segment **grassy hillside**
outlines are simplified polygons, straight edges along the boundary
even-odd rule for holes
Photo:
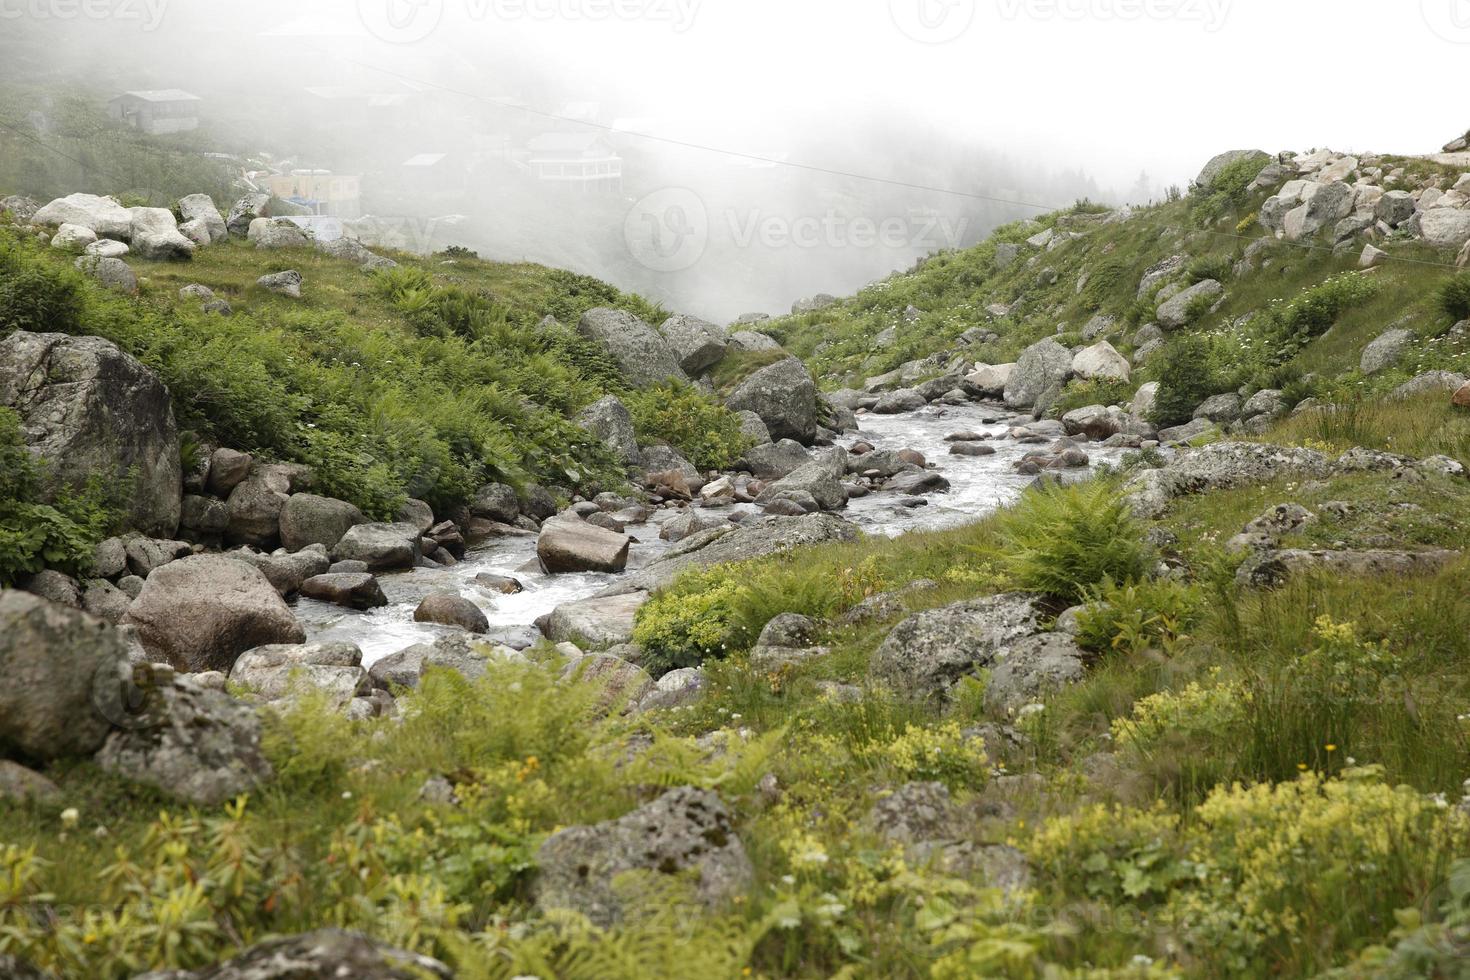
[[[774,320],[769,329],[802,355],[831,387],[855,384],[930,353],[961,353],[975,361],[1006,364],[1033,342],[1054,334],[1064,346],[1082,343],[1081,331],[1095,316],[1112,317],[1115,324],[1098,335],[1131,358],[1136,328],[1152,321],[1155,301],[1137,290],[1146,269],[1171,256],[1184,256],[1183,283],[1215,277],[1226,286],[1227,300],[1217,311],[1205,312],[1182,333],[1198,335],[1208,344],[1208,395],[1242,388],[1289,388],[1293,398],[1388,390],[1415,374],[1431,369],[1470,370],[1470,348],[1465,340],[1440,340],[1455,320],[1441,308],[1437,291],[1454,275],[1453,256],[1404,239],[1383,244],[1393,259],[1365,273],[1356,270],[1362,243],[1335,254],[1329,239],[1295,244],[1266,240],[1255,212],[1275,187],[1251,193],[1239,184],[1232,193],[1193,196],[1133,211],[1128,220],[1089,204],[1000,228],[990,240],[970,250],[939,254],[911,271],[874,284],[852,297],[820,312]],[[1315,291],[1343,274],[1362,280],[1330,318],[1303,332],[1268,315],[1277,307],[1324,297]],[[1408,328],[1419,338],[1413,358],[1368,380],[1355,374],[1362,347],[1391,326]],[[1406,166],[1405,186],[1415,178],[1443,177],[1448,187],[1460,174],[1429,162],[1387,158],[1380,164]],[[979,325],[1000,335],[998,342],[962,345],[960,335]],[[1047,250],[1028,246],[1025,240],[1051,228],[1061,243]],[[1154,379],[1167,357],[1158,357],[1134,375],[1133,386]],[[1020,256],[1006,268],[995,260],[998,247],[1016,245]],[[880,349],[877,336],[892,326],[898,328],[895,343]],[[901,316],[910,304],[923,314],[911,324]],[[1252,259],[1238,276],[1234,269],[1254,243]],[[1010,308],[1001,316],[986,312],[995,303]],[[1072,399],[1057,409],[1086,403]]]
[[[142,284],[136,299],[106,291],[71,269],[71,258],[39,244],[0,231],[0,277],[5,283],[0,332],[20,328],[94,334],[113,340],[158,371],[171,390],[180,427],[192,433],[191,444],[223,445],[313,466],[322,492],[353,501],[371,515],[390,516],[406,496],[423,497],[440,510],[464,501],[488,480],[580,487],[615,478],[615,469],[602,447],[568,420],[578,409],[624,384],[605,356],[575,336],[574,323],[586,308],[613,305],[656,320],[659,311],[598,281],[536,266],[494,264],[463,255],[451,259],[400,256],[401,268],[374,275],[310,249],[264,252],[238,240],[201,250],[190,264],[133,262]],[[258,277],[287,268],[299,270],[306,280],[300,300],[274,294],[254,284]],[[234,309],[228,317],[205,312],[199,300],[179,297],[181,286],[205,284]],[[537,326],[548,315],[566,325]]]

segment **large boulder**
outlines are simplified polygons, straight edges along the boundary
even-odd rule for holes
[[[1251,169],[1257,172],[1273,159],[1263,151],[1254,149],[1231,150],[1217,155],[1209,160],[1195,180],[1195,185],[1202,190],[1209,191],[1227,168],[1245,161]]]
[[[580,572],[621,572],[626,567],[631,540],[628,536],[590,524],[574,517],[558,517],[544,522],[537,543],[537,555],[542,568],[549,574]]]
[[[258,218],[251,221],[248,227],[247,238],[259,249],[303,248],[310,245],[310,239],[297,225],[285,218]]]
[[[484,612],[473,602],[457,593],[437,592],[426,596],[415,610],[414,621],[431,623],[463,629],[471,633],[482,634],[489,632],[489,622]]]
[[[341,978],[355,980],[451,980],[453,973],[445,964],[432,958],[398,949],[358,933],[329,928],[298,935],[268,940],[252,946],[226,962],[190,971],[170,970],[138,975],[134,980],[334,980]]]
[[[1102,341],[1077,353],[1072,362],[1072,371],[1077,377],[1087,380],[1109,380],[1127,382],[1131,376],[1131,371],[1128,361],[1108,341]]]
[[[624,595],[605,597],[595,597],[559,605],[552,612],[545,628],[546,635],[554,643],[569,642],[588,652],[602,651],[631,642],[637,613],[647,600],[647,593],[633,592]]]
[[[127,481],[125,524],[150,535],[172,536],[178,528],[183,484],[179,440],[167,388],[140,362],[102,338],[19,331],[0,341],[0,404],[16,410],[30,450],[46,460],[52,498],[97,477],[110,482]]]
[[[226,218],[228,232],[232,235],[243,238],[247,237],[250,226],[257,219],[266,215],[269,209],[270,194],[255,192],[244,195],[233,204]]]
[[[328,572],[331,562],[323,548],[315,547],[294,553],[258,554],[245,549],[232,553],[231,556],[250,564],[264,573],[278,593],[285,597],[291,597],[299,592],[305,581]]]
[[[572,826],[549,837],[537,853],[538,876],[534,886],[535,900],[543,909],[566,908],[581,912],[597,925],[609,926],[622,919],[624,896],[613,885],[619,874],[642,871],[654,876],[687,873],[697,895],[706,905],[717,906],[744,892],[752,882],[754,870],[735,831],[732,815],[717,795],[707,790],[683,786],[664,793],[658,799],[618,819],[591,826]]]
[[[1356,197],[1354,187],[1342,182],[1316,185],[1314,193],[1300,204],[1286,213],[1283,219],[1282,228],[1286,239],[1294,241],[1312,237],[1324,228],[1331,226],[1352,214]]]
[[[273,770],[260,748],[261,726],[255,711],[220,690],[208,687],[189,677],[173,677],[163,671],[153,671],[153,684],[137,689],[143,700],[130,716],[127,725],[112,732],[96,757],[100,767],[130,780],[151,785],[169,795],[194,804],[212,807],[249,791],[270,778]]]
[[[987,708],[994,712],[1013,715],[1025,705],[1042,700],[1047,695],[1082,680],[1085,674],[1083,653],[1071,637],[1058,633],[1045,633],[1020,639],[994,668],[986,685],[985,700]]]
[[[690,315],[675,315],[666,320],[660,327],[660,331],[673,349],[681,367],[690,377],[697,376],[715,365],[724,357],[728,346],[728,338],[725,331],[716,325]]]
[[[811,494],[821,509],[828,511],[839,510],[847,504],[848,494],[843,482],[848,466],[848,453],[839,446],[824,452],[817,458],[793,471],[784,477],[766,486],[757,498],[757,504],[767,504],[793,492]]]
[[[602,345],[609,351],[629,382],[636,387],[647,387],[660,384],[672,378],[683,382],[688,379],[673,348],[653,327],[626,311],[604,308],[595,308],[585,312],[579,321],[578,330],[581,335]]]
[[[225,539],[232,544],[242,544],[264,549],[274,547],[279,540],[281,515],[290,497],[291,479],[289,470],[279,466],[253,466],[248,477],[231,491],[227,500],[228,520]]]
[[[104,712],[109,697],[119,692],[128,667],[128,646],[113,628],[78,610],[58,605],[26,592],[0,590],[0,726],[0,756],[14,756],[37,761],[91,754],[101,746],[111,725]]]
[[[963,602],[915,614],[896,625],[874,655],[872,672],[903,692],[926,697],[944,696],[958,679],[1002,660],[1019,641],[1040,631],[1040,611],[1032,597],[1021,594],[1003,594]]]
[[[208,241],[201,244],[207,244],[225,240],[228,236],[228,228],[225,220],[211,198],[205,194],[192,194],[181,198],[178,202],[178,210],[181,220],[186,224],[198,222],[208,235]]]
[[[122,206],[114,198],[78,193],[51,201],[35,213],[31,219],[34,224],[57,227],[63,224],[79,225],[90,229],[100,237],[113,238],[124,240],[128,239],[132,226],[132,216],[129,209]]]
[[[246,562],[225,556],[199,555],[173,562],[152,572],[124,619],[124,624],[135,626],[145,650],[155,658],[185,672],[219,671],[227,674],[241,653],[262,645],[304,643],[305,632],[264,573]]]
[[[803,517],[768,517],[740,524],[728,523],[722,527],[698,533],[680,542],[636,572],[628,574],[599,595],[618,595],[636,591],[652,592],[667,585],[685,570],[764,557],[801,547],[832,542],[854,542],[861,536],[855,525],[830,514],[813,514]]]
[[[1126,496],[1135,513],[1144,517],[1155,517],[1165,511],[1170,500],[1183,495],[1266,484],[1285,479],[1322,479],[1331,473],[1333,460],[1316,450],[1253,443],[1220,442],[1180,452],[1163,467],[1140,473],[1125,486]]]
[[[1470,241],[1470,210],[1465,210],[1439,207],[1426,210],[1418,217],[1420,237],[1428,244],[1436,248],[1459,249]]]
[[[67,223],[61,225],[50,241],[51,247],[58,250],[73,253],[80,253],[90,246],[96,244],[99,240],[95,232],[85,226]]]
[[[1401,358],[1414,339],[1414,333],[1406,329],[1397,328],[1386,331],[1366,346],[1360,358],[1360,370],[1367,375],[1375,374],[1394,366]]]
[[[623,402],[614,395],[607,395],[582,411],[577,418],[577,424],[593,435],[609,449],[615,457],[626,465],[636,465],[639,461],[639,449],[632,417]]]
[[[242,654],[228,675],[231,682],[267,701],[278,701],[297,694],[323,694],[336,709],[343,709],[356,697],[367,694],[372,686],[367,673],[363,668],[361,650],[354,644],[343,641],[299,645],[272,645],[259,647]]]
[[[356,505],[337,499],[302,493],[290,496],[285,502],[279,514],[279,529],[282,545],[294,553],[315,543],[332,550],[351,527],[368,522]]]
[[[779,479],[784,477],[810,462],[811,458],[809,451],[798,442],[787,438],[778,442],[755,446],[745,452],[740,465],[761,479]]]
[[[138,280],[136,274],[129,265],[120,258],[98,254],[87,254],[77,258],[74,263],[74,267],[106,288],[118,290],[128,294],[135,294],[138,289]]]
[[[1047,338],[1029,347],[1021,354],[1005,385],[1004,400],[1007,406],[1016,409],[1029,409],[1050,392],[1059,391],[1071,375],[1073,356],[1069,350],[1052,339]]]
[[[979,391],[982,397],[996,399],[1003,397],[1005,389],[1016,367],[1015,362],[997,365],[982,364],[977,366],[976,370],[966,377],[966,382]]]
[[[305,579],[300,588],[300,596],[359,610],[365,610],[386,606],[388,602],[376,577],[368,572],[330,572]]]
[[[1206,279],[1179,292],[1161,303],[1156,310],[1156,318],[1159,325],[1167,330],[1177,329],[1186,325],[1196,304],[1206,299],[1215,300],[1224,293],[1224,286],[1215,279]]]
[[[168,260],[182,261],[192,259],[196,244],[179,232],[173,213],[164,208],[136,207],[130,209],[131,217],[130,247],[132,252],[142,259],[155,261]]]
[[[416,566],[422,553],[421,536],[416,525],[404,523],[371,523],[355,525],[348,530],[333,548],[331,553],[334,561],[363,561],[370,572],[396,569],[410,569]]]
[[[733,411],[752,411],[762,419],[773,439],[792,439],[807,446],[815,440],[818,422],[816,385],[801,360],[791,357],[761,368],[743,381],[726,397],[726,405]]]

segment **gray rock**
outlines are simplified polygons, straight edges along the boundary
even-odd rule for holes
[[[1332,576],[1370,577],[1391,579],[1434,574],[1458,560],[1462,552],[1436,549],[1419,552],[1380,550],[1346,551],[1289,549],[1260,552],[1247,559],[1237,572],[1236,581],[1242,585],[1261,588],[1270,588],[1281,584],[1294,576],[1314,572],[1322,572]]]
[[[127,647],[115,629],[86,614],[21,591],[0,591],[0,698],[0,755],[38,761],[91,754],[101,745],[110,727],[107,709],[120,689],[128,664]]]
[[[96,757],[101,768],[136,782],[148,784],[175,798],[205,806],[214,806],[253,789],[272,777],[272,770],[260,748],[261,727],[255,712],[221,691],[206,687],[189,677],[167,678],[143,690],[143,702],[129,719],[128,727],[113,731]]]
[[[697,376],[717,364],[725,355],[728,345],[728,337],[723,329],[711,323],[689,315],[676,315],[666,319],[659,329],[672,348],[681,368],[691,377]]]
[[[855,526],[831,514],[814,514],[802,517],[769,517],[743,524],[729,523],[720,528],[697,534],[673,546],[665,553],[635,572],[630,573],[604,591],[601,595],[617,595],[637,591],[652,592],[667,585],[684,570],[763,557],[800,547],[831,542],[850,542],[858,540],[859,534]]]
[[[559,677],[560,681],[595,685],[601,689],[595,705],[598,711],[605,713],[628,713],[655,687],[652,677],[642,668],[611,653],[592,653],[571,658],[562,669]]]
[[[223,556],[201,555],[175,561],[152,572],[124,619],[124,624],[136,627],[143,646],[152,657],[185,672],[220,671],[227,674],[239,655],[254,647],[273,644],[298,644],[305,641],[305,632],[263,572],[244,561]]]
[[[229,555],[255,567],[262,571],[278,593],[284,597],[289,597],[298,593],[306,580],[328,573],[331,563],[324,550],[303,550],[295,553],[266,555],[256,554],[243,549]]]
[[[966,383],[978,392],[982,398],[1003,398],[1005,389],[1016,367],[1015,362],[1006,364],[978,366],[974,372],[966,376]]]
[[[738,418],[742,435],[749,439],[753,446],[759,446],[773,442],[769,429],[759,415],[751,411],[740,411],[736,413]]]
[[[135,207],[129,209],[131,214],[130,249],[142,259],[154,261],[185,261],[192,259],[196,246],[194,242],[179,232],[176,220],[172,212],[164,208]]]
[[[577,417],[577,423],[604,444],[624,465],[637,465],[640,458],[635,430],[631,414],[619,398],[609,394],[587,408]]]
[[[98,241],[96,234],[91,229],[81,225],[67,223],[61,225],[50,241],[50,246],[54,249],[75,253],[81,252]]]
[[[1134,512],[1143,517],[1155,517],[1163,513],[1172,498],[1184,495],[1270,483],[1287,478],[1321,479],[1331,474],[1333,461],[1316,450],[1252,443],[1223,442],[1181,452],[1160,469],[1148,470],[1133,478],[1124,488]]]
[[[722,526],[724,519],[713,515],[707,515],[693,508],[688,508],[670,520],[664,522],[660,529],[659,539],[677,542],[698,533]]]
[[[335,709],[344,710],[354,698],[367,695],[372,688],[367,673],[362,667],[362,653],[354,643],[328,642],[300,645],[275,645],[259,647],[242,654],[230,671],[229,680],[267,701],[278,701],[299,694],[324,694]]]
[[[872,672],[901,690],[924,697],[943,696],[960,677],[989,666],[1006,655],[1019,640],[1039,632],[1039,611],[1031,597],[1019,594],[1001,594],[918,613],[895,626],[873,657]]]
[[[487,672],[487,651],[463,633],[440,637],[433,642],[414,645],[378,660],[369,668],[369,675],[377,686],[384,689],[399,687],[416,688],[426,673],[432,670],[452,670],[472,681],[482,678]]]
[[[637,611],[647,602],[647,593],[634,592],[623,595],[591,598],[558,605],[547,620],[546,635],[554,643],[570,642],[589,652],[603,651],[632,642]]]
[[[629,382],[636,387],[647,387],[660,384],[671,378],[682,381],[688,380],[672,347],[653,327],[625,311],[603,308],[595,308],[584,313],[577,326],[581,335],[602,345],[609,351]]]
[[[1178,329],[1188,324],[1191,306],[1203,297],[1213,301],[1224,294],[1224,286],[1214,279],[1207,279],[1188,287],[1161,303],[1156,310],[1156,319],[1159,325],[1166,330]]]
[[[398,523],[393,524],[371,523],[355,525],[348,530],[332,549],[331,556],[334,561],[355,560],[366,562],[371,572],[397,569],[409,569],[416,566],[421,555],[421,535],[415,525]]]
[[[364,571],[357,572],[330,571],[326,574],[314,576],[303,581],[299,593],[304,597],[359,610],[365,610],[386,606],[388,602],[376,577]]]
[[[1193,418],[1206,420],[1217,423],[1225,423],[1234,421],[1241,416],[1241,400],[1239,396],[1233,393],[1225,393],[1209,397],[1197,407],[1193,414]]]
[[[62,799],[62,792],[56,784],[41,774],[9,760],[0,759],[0,802],[19,803],[30,801],[45,803],[54,803]],[[4,956],[0,958],[0,976],[12,980],[17,977],[23,978],[28,975],[8,971]]]
[[[126,240],[130,236],[132,225],[132,216],[129,209],[123,207],[113,198],[81,193],[76,193],[63,198],[55,199],[32,214],[31,222],[37,225],[57,227],[63,224],[73,224],[85,227],[102,237]]]
[[[906,388],[885,393],[880,397],[873,411],[879,414],[897,414],[915,411],[924,407],[928,404],[928,400],[918,389]]]
[[[1420,213],[1418,217],[1419,236],[1427,244],[1435,248],[1460,249],[1470,241],[1470,210],[1465,210],[1443,207],[1435,207]]]
[[[176,533],[183,489],[179,442],[168,390],[151,371],[110,342],[97,338],[17,331],[0,341],[0,404],[16,410],[29,448],[47,461],[47,501],[51,501],[96,477],[128,488],[129,506],[123,516],[127,525],[145,533],[166,536]]]
[[[780,344],[768,335],[756,331],[745,330],[732,332],[729,339],[730,345],[742,350],[751,351],[768,351],[780,349]]]
[[[689,872],[697,895],[707,906],[719,906],[750,888],[754,871],[738,837],[729,811],[714,792],[681,786],[623,817],[592,826],[574,826],[548,837],[536,855],[539,873],[534,886],[535,902],[544,909],[567,908],[583,913],[596,925],[609,926],[622,919],[624,898],[613,886],[615,878],[628,872],[639,871],[658,876]]]
[[[310,240],[297,225],[285,218],[256,218],[249,223],[246,237],[259,249],[305,248],[312,244]]]
[[[115,625],[121,621],[131,604],[133,598],[104,579],[90,579],[85,582],[81,596],[82,608],[89,614],[104,622]]]
[[[1373,375],[1395,365],[1401,358],[1414,339],[1413,332],[1405,329],[1390,329],[1379,336],[1365,347],[1360,359],[1360,369],[1364,374]]]
[[[78,258],[74,264],[77,269],[108,288],[117,289],[130,294],[136,293],[138,289],[138,281],[136,275],[130,266],[120,258],[97,255],[85,255]]]
[[[886,482],[883,489],[890,492],[906,495],[915,495],[947,491],[950,487],[949,481],[937,472],[917,469],[900,473]]]
[[[761,418],[774,439],[792,439],[805,445],[811,444],[815,439],[817,427],[817,399],[816,386],[805,366],[797,358],[788,358],[756,371],[737,386],[726,399],[726,405],[733,411],[751,411]]]
[[[32,222],[36,213],[41,209],[41,203],[31,198],[19,195],[11,195],[0,199],[0,213],[8,214],[13,222],[19,224],[28,224]]]
[[[1354,206],[1355,194],[1353,187],[1346,183],[1338,182],[1320,185],[1310,199],[1286,213],[1283,223],[1284,236],[1291,241],[1312,237],[1324,228],[1334,225],[1351,214]]]
[[[1127,360],[1108,341],[1102,341],[1077,353],[1072,360],[1071,368],[1074,375],[1087,380],[1104,379],[1126,382],[1130,379],[1131,371]]]
[[[209,235],[206,244],[223,241],[228,237],[228,228],[225,220],[211,198],[204,194],[191,194],[179,199],[177,205],[179,214],[183,222],[200,222]]]
[[[537,555],[543,569],[549,574],[557,574],[588,571],[621,572],[626,566],[631,539],[625,535],[602,529],[573,518],[558,517],[544,522],[537,543]]]
[[[1409,192],[1401,190],[1392,190],[1386,192],[1377,202],[1374,212],[1376,218],[1395,228],[1408,222],[1418,210],[1418,204]]]
[[[367,523],[367,519],[355,505],[345,501],[304,493],[290,495],[279,512],[279,530],[282,546],[295,553],[315,543],[332,550],[352,527]],[[429,529],[414,521],[421,533]]]
[[[361,934],[332,928],[265,941],[254,945],[226,962],[192,971],[171,970],[138,975],[134,980],[334,980],[452,980],[453,973],[445,964],[429,957],[398,949]]]
[[[1243,405],[1240,413],[1242,418],[1250,418],[1262,415],[1274,417],[1284,414],[1287,408],[1283,394],[1280,390],[1264,389],[1249,397]]]
[[[1195,180],[1195,185],[1203,190],[1210,190],[1225,169],[1243,161],[1249,161],[1253,168],[1258,165],[1263,167],[1272,161],[1271,156],[1263,151],[1251,149],[1227,151],[1212,158],[1205,166]]]
[[[246,479],[249,475],[254,463],[254,458],[249,454],[226,448],[220,448],[211,453],[207,486],[210,493],[222,498],[227,498],[232,490]]]
[[[222,539],[229,526],[229,511],[226,504],[215,499],[186,493],[181,500],[180,533],[190,540],[205,543],[217,543]]]
[[[280,517],[290,497],[291,478],[288,470],[275,466],[254,466],[248,477],[230,492],[227,503],[229,521],[226,531],[226,540],[232,544],[243,544],[259,548],[273,548],[280,538]]]
[[[1029,347],[1021,354],[1005,386],[1004,399],[1006,405],[1014,409],[1027,409],[1032,407],[1049,392],[1060,389],[1071,375],[1073,355],[1053,339],[1047,338]]]
[[[253,222],[267,213],[271,195],[256,192],[248,194],[236,201],[232,206],[226,218],[227,228],[230,234],[245,239]]]
[[[829,511],[842,509],[847,503],[847,492],[842,480],[847,471],[848,457],[847,452],[839,447],[834,447],[780,479],[767,485],[757,497],[756,502],[763,505],[794,492],[809,493],[820,508]]]
[[[288,270],[262,276],[257,279],[257,285],[270,292],[293,298],[300,298],[303,281],[302,275],[297,270]]]
[[[76,609],[82,606],[81,589],[76,580],[56,570],[46,569],[27,577],[20,585],[25,591],[54,603]]]
[[[127,558],[127,568],[135,575],[145,579],[156,569],[193,553],[192,547],[188,542],[146,538],[138,535],[129,535],[124,539]]]
[[[800,299],[794,302],[791,309],[792,315],[797,315],[820,311],[838,303],[837,298],[829,294],[819,293],[813,296]]]
[[[701,667],[676,669],[659,678],[652,689],[641,698],[636,707],[636,713],[658,710],[667,710],[685,707],[698,701],[709,684]]]
[[[765,624],[757,641],[757,647],[803,648],[812,646],[819,639],[820,628],[817,622],[809,617],[794,613],[784,613],[774,617]]]
[[[1173,255],[1155,264],[1145,271],[1140,280],[1136,295],[1137,299],[1142,300],[1157,286],[1171,278],[1183,269],[1188,261],[1188,257],[1184,255]]]
[[[1073,639],[1058,633],[1048,633],[1019,639],[992,670],[986,689],[986,705],[989,710],[1012,715],[1026,705],[1082,680],[1085,674],[1082,652]]]
[[[421,601],[414,614],[414,620],[461,628],[471,633],[483,634],[489,631],[489,622],[484,612],[471,601],[456,593],[439,592],[428,595]]]
[[[811,455],[801,444],[793,440],[784,439],[779,442],[755,446],[746,451],[741,461],[742,466],[761,479],[780,479],[811,462]]]
[[[1437,370],[1421,374],[1397,387],[1392,392],[1393,398],[1406,398],[1434,392],[1455,392],[1465,385],[1470,378],[1456,372]]]

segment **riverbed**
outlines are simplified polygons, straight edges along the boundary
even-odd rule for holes
[[[540,635],[532,623],[561,604],[589,597],[615,582],[619,575],[598,573],[543,575],[536,567],[536,537],[530,536],[498,538],[469,552],[461,563],[448,569],[419,569],[379,577],[389,605],[366,613],[306,599],[299,600],[295,609],[312,642],[344,639],[360,646],[366,665],[415,643],[430,641],[452,629],[413,621],[413,613],[425,595],[445,591],[458,593],[478,605],[490,620],[489,640],[523,649]],[[865,441],[879,448],[918,450],[952,485],[947,492],[928,495],[923,507],[902,507],[899,493],[878,492],[851,501],[842,515],[868,533],[895,536],[917,530],[939,530],[976,520],[1015,500],[1036,478],[1015,473],[1014,463],[1039,447],[1004,437],[1010,427],[1028,421],[994,405],[931,406],[915,412],[889,416],[865,415],[859,418],[861,431],[843,436],[842,446]],[[659,537],[660,524],[678,512],[661,508],[649,523],[627,527],[635,541],[630,551],[628,570],[636,570],[664,553],[671,546]],[[994,456],[950,456],[946,436],[962,430],[989,435]],[[524,591],[513,596],[490,592],[473,581],[482,572],[514,577],[524,585]],[[1092,465],[1118,461],[1125,450],[1086,445]],[[711,512],[724,515],[753,506],[739,505]]]

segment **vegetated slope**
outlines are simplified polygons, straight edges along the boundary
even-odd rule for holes
[[[604,447],[569,419],[579,408],[624,385],[606,354],[574,334],[576,320],[586,308],[611,305],[651,318],[658,311],[595,280],[541,267],[484,262],[470,256],[423,258],[400,255],[401,268],[369,275],[354,264],[307,249],[271,252],[237,240],[202,249],[190,264],[133,261],[143,282],[139,298],[106,291],[72,269],[70,255],[0,232],[0,275],[6,282],[0,328],[94,334],[112,340],[159,372],[172,394],[181,429],[194,433],[194,443],[228,446],[313,467],[324,493],[357,503],[369,514],[390,518],[406,496],[422,496],[438,509],[464,501],[487,481],[589,486],[616,473]],[[279,296],[255,284],[257,277],[289,267],[300,271],[308,284],[300,300]],[[199,299],[177,294],[185,284],[204,284],[234,309],[228,317],[203,311]]]
[[[1176,336],[1193,333],[1205,341],[1207,362],[1200,367],[1206,395],[1242,389],[1286,389],[1293,402],[1355,390],[1386,391],[1423,370],[1470,370],[1470,349],[1464,338],[1440,339],[1454,321],[1442,308],[1436,291],[1454,273],[1455,251],[1435,250],[1402,230],[1376,241],[1389,257],[1369,271],[1358,271],[1364,238],[1351,234],[1335,249],[1334,227],[1298,241],[1279,241],[1258,225],[1258,211],[1289,175],[1259,187],[1252,183],[1262,163],[1255,161],[1223,176],[1214,192],[1197,191],[1176,201],[1119,212],[1087,204],[1004,227],[976,248],[939,254],[826,309],[774,321],[765,327],[804,357],[828,386],[856,385],[908,362],[935,354],[994,364],[1012,362],[1028,345],[1052,335],[1066,347],[1105,338],[1130,360],[1153,333],[1139,337],[1138,329],[1154,322],[1161,289],[1215,278],[1225,286],[1225,302],[1203,308]],[[1449,188],[1463,175],[1460,170],[1417,159],[1383,158],[1375,163],[1383,174],[1402,169],[1398,178],[1363,178],[1387,189]],[[1390,326],[1409,330],[1417,337],[1411,355],[1369,379],[1355,374],[1363,347]],[[1332,304],[1335,297],[1312,290],[1343,274],[1364,280],[1363,287],[1343,286],[1340,305],[1284,324],[1268,313],[1303,297]],[[1135,367],[1132,387],[1156,378],[1169,356],[1160,354]],[[1140,290],[1146,273],[1173,258],[1174,267]],[[1053,413],[1088,402],[1072,396],[1053,406]],[[970,338],[991,332],[999,339],[979,344]]]

